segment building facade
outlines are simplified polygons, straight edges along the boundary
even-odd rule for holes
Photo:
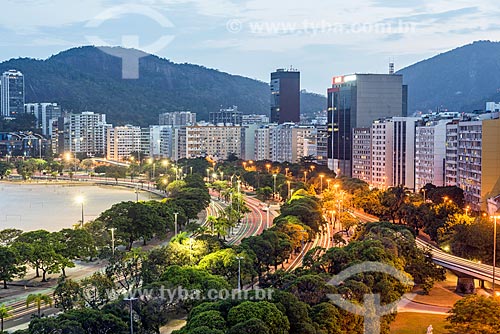
[[[458,163],[458,128],[459,120],[455,120],[448,123],[446,127],[446,142],[445,171],[445,186],[456,186],[458,183],[457,179]]]
[[[231,153],[241,158],[244,152],[244,128],[240,126],[220,126],[209,124],[199,124],[195,126],[189,126],[185,128],[185,158],[191,158],[204,157],[209,156],[216,160],[226,160]],[[182,148],[179,144],[179,152]]]
[[[487,199],[500,194],[500,149],[500,119],[488,119],[482,120],[462,121],[458,123],[458,146],[457,169],[457,185],[464,190],[465,199],[470,205],[473,210],[486,210],[487,204]]]
[[[371,160],[372,152],[372,143],[371,128],[354,128],[352,136],[353,140],[352,159],[352,177],[362,180],[370,184],[372,183],[372,158]]]
[[[233,106],[228,108],[222,108],[218,111],[210,112],[209,115],[209,123],[220,126],[221,125],[225,125],[232,126],[237,125],[241,126],[243,123],[242,117],[243,117],[242,113],[239,111],[237,106]]]
[[[7,117],[13,117],[24,112],[25,96],[24,76],[20,71],[14,70],[10,70],[3,73],[0,78],[0,116]]]
[[[133,152],[139,152],[141,148],[141,129],[142,128],[130,125],[125,125],[127,126],[111,127],[107,128],[107,135],[106,146],[107,150],[106,159],[114,161],[124,161],[128,160]]]
[[[300,123],[300,72],[292,69],[278,69],[277,71],[272,73],[270,86],[271,90],[271,106],[270,119],[271,123],[281,124],[291,122],[296,123]]]
[[[182,126],[188,126],[196,124],[196,113],[188,111],[180,111],[176,112],[172,112],[164,113],[159,115],[159,125]]]
[[[407,86],[403,85],[403,79],[401,75],[368,74],[357,74],[335,77],[333,81],[332,88],[328,89],[328,126],[330,135],[329,146],[329,167],[343,175],[352,176],[352,128],[366,128],[371,127],[372,122],[378,119],[390,117],[402,117],[407,115]]]
[[[66,121],[65,140],[65,149],[73,153],[84,154],[89,157],[98,156],[105,156],[107,152],[106,149],[106,140],[107,128],[111,127],[111,125],[106,123],[106,115],[92,112],[83,112],[80,114],[69,114]]]
[[[445,171],[446,151],[446,140],[447,124],[450,120],[441,120],[439,121],[430,121],[416,127],[415,150],[415,187],[417,191],[421,189],[428,183],[441,187],[446,184]]]
[[[29,103],[24,105],[24,112],[26,113],[33,114],[37,120],[36,127],[41,130],[42,134],[46,136],[52,136],[52,125],[58,118],[62,116],[61,107],[56,103]]]

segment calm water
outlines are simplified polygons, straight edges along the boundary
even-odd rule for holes
[[[85,221],[94,219],[103,211],[109,208],[114,204],[123,201],[135,201],[136,195],[133,189],[128,188],[104,186],[86,186],[52,185],[0,183],[0,229],[15,228],[27,231],[41,229],[52,231],[57,231],[63,228],[70,228],[81,219],[81,205],[76,203],[75,198],[82,195],[85,199],[84,208]],[[142,191],[139,195],[139,200],[147,200],[151,198],[150,194]]]

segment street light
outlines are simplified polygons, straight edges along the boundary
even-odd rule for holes
[[[178,232],[178,214],[179,214],[178,212],[174,212],[174,229],[175,233],[174,236],[177,236]]]
[[[266,164],[267,172],[270,173],[271,164]]]
[[[114,257],[115,254],[115,238],[114,233],[116,229],[117,228],[110,228],[109,230],[111,231],[112,245],[112,253]]]
[[[465,212],[468,217],[468,211],[470,210],[470,206],[468,204],[465,209]]]
[[[308,183],[307,182],[307,171],[308,170],[304,171],[304,184]]]
[[[130,315],[130,333],[132,334],[134,333],[133,328],[133,301],[137,300],[137,298],[129,297],[131,298],[125,298],[124,301],[129,301]]]
[[[288,177],[288,173],[289,169],[287,166],[285,169],[285,176]]]
[[[321,194],[323,191],[323,179],[325,175],[323,174],[318,175],[320,176],[320,184]]]
[[[276,196],[276,180],[277,174],[273,174],[274,183],[273,184],[273,198],[277,197]]]
[[[492,295],[495,296],[495,283],[496,275],[495,277],[496,271],[496,254],[497,242],[496,238],[497,232],[497,219],[499,219],[500,217],[500,215],[494,215],[496,216],[492,216],[494,223],[494,238],[493,257],[493,277],[492,284],[493,282],[492,288],[493,286],[493,291]]]
[[[80,195],[75,198],[77,204],[81,204],[81,226],[83,229],[84,219],[84,202],[85,200],[83,196],[81,195]]]
[[[289,179],[287,182],[288,187],[287,198],[290,199],[291,197],[291,182]]]
[[[206,169],[207,175],[207,182],[210,182],[210,169],[208,168]]]
[[[236,258],[238,261],[238,291],[241,291],[241,260],[245,259],[244,258],[244,257],[237,256]]]

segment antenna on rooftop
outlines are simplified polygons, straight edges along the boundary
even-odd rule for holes
[[[389,66],[389,74],[392,75],[395,73],[395,67],[394,60],[392,59],[390,59]]]

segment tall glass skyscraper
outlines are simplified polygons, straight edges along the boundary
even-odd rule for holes
[[[277,71],[271,74],[271,112],[270,119],[271,123],[276,123],[281,124],[289,122],[298,123],[300,122],[300,72],[292,69],[278,69]]]
[[[332,88],[328,89],[328,129],[329,133],[328,162],[330,169],[343,175],[352,176],[352,131],[356,128],[370,128],[373,121],[382,118],[398,116],[407,116],[407,86],[403,85],[402,75],[390,74],[357,74],[334,77]]]
[[[1,116],[8,117],[13,117],[24,112],[25,96],[24,81],[24,77],[22,73],[16,70],[10,70],[3,73],[0,79],[0,112]]]

